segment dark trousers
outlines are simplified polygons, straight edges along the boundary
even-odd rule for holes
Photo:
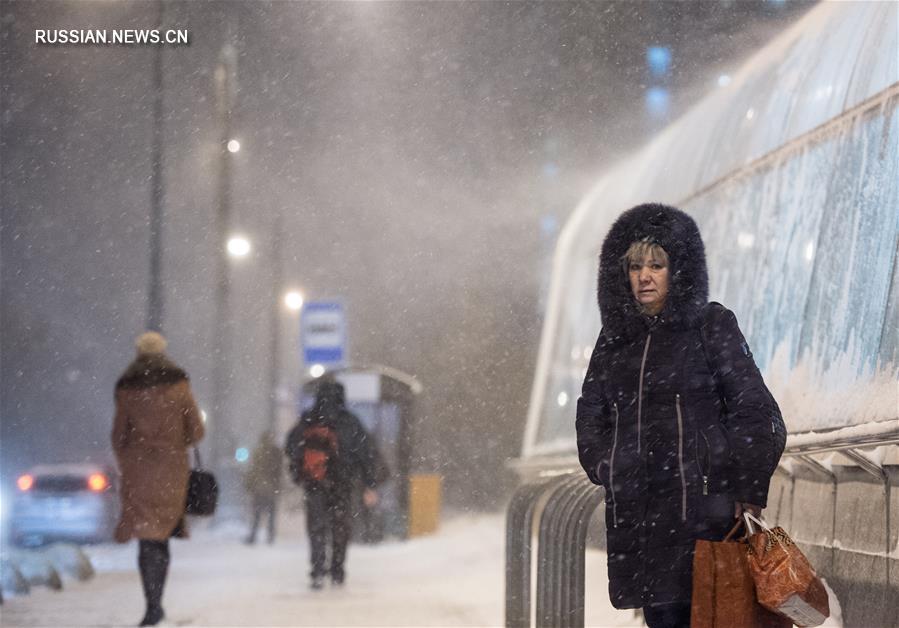
[[[306,488],[305,495],[307,526],[310,544],[312,577],[323,576],[329,572],[334,577],[342,579],[347,546],[351,531],[351,522],[349,509],[351,490],[325,489]],[[327,565],[327,552],[330,540],[330,566]]]
[[[276,524],[276,500],[274,496],[268,497],[262,497],[254,496],[253,501],[253,519],[250,533],[247,540],[251,543],[255,542],[257,531],[263,515],[268,515],[268,542],[273,543],[275,538]]]
[[[648,606],[643,608],[644,618],[649,628],[690,628],[691,603],[676,603],[656,606]]]
[[[156,609],[161,608],[161,601],[170,561],[170,557],[168,541],[139,540],[138,562],[147,609]]]

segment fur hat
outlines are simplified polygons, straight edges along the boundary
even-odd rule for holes
[[[151,354],[163,354],[167,346],[167,341],[160,333],[153,331],[147,331],[138,336],[135,342],[138,355]]]

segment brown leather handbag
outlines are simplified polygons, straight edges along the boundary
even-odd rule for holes
[[[746,538],[734,539],[735,534],[745,523],[740,519],[722,542],[702,540],[696,542],[693,566],[693,589],[691,607],[691,628],[788,628],[792,625],[790,620],[772,612],[760,605],[756,598],[755,586],[748,564],[749,545]]]
[[[807,559],[793,541],[781,527],[772,528],[749,513],[744,513],[744,518],[749,535],[749,549],[748,560],[749,570],[755,585],[756,597],[761,605],[787,618],[798,627],[812,627],[821,625],[830,615],[827,591]],[[753,524],[759,527],[753,531]]]

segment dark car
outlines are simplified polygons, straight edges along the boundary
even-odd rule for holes
[[[87,543],[108,541],[112,539],[118,515],[119,505],[115,477],[111,468],[90,464],[56,464],[36,466],[17,478],[17,489],[13,498],[8,523],[11,542],[18,545],[39,545],[54,541],[67,541]]]

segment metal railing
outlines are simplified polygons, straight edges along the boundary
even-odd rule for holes
[[[521,462],[514,466],[531,478],[515,492],[507,511],[506,528],[506,628],[528,628],[533,625],[543,627],[578,628],[584,626],[585,590],[585,556],[587,531],[591,518],[603,499],[603,489],[589,482],[572,456],[548,461],[553,470],[537,472],[532,464]],[[829,466],[815,459],[818,454],[840,453],[884,485],[884,496],[889,505],[890,478],[883,465],[861,450],[899,444],[899,421],[890,421],[879,427],[875,424],[817,432],[789,435],[779,471],[792,478],[791,460],[828,477],[836,484],[839,480]],[[890,538],[889,508],[886,510],[886,539]]]

